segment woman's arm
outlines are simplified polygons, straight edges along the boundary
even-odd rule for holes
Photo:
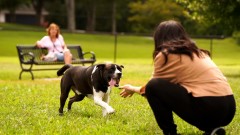
[[[41,41],[38,40],[36,43],[36,46],[39,48],[43,47],[41,45]]]
[[[68,49],[66,44],[65,43],[63,36],[60,34],[59,33],[59,37],[58,37],[62,45],[64,50],[67,50]]]
[[[49,42],[47,38],[49,37],[45,36],[40,40],[36,41],[36,45],[38,48],[42,48],[47,47],[46,45],[48,41]]]

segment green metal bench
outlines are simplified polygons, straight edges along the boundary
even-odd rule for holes
[[[60,68],[52,68],[48,65],[64,65],[64,61],[45,61],[41,60],[41,56],[44,55],[46,55],[48,52],[49,51],[45,48],[37,48],[36,46],[32,45],[18,45],[16,46],[20,63],[21,71],[19,75],[19,79],[21,80],[22,73],[24,72],[28,72],[31,74],[32,80],[34,80],[34,76],[32,71],[51,70],[57,70]],[[90,51],[91,52],[83,52],[81,46],[79,45],[68,45],[68,49],[69,49],[73,57],[72,58],[72,64],[83,64],[81,65],[88,64],[92,64],[92,65],[96,62],[96,58],[94,52]],[[33,68],[33,65],[45,65],[48,67],[46,68]]]

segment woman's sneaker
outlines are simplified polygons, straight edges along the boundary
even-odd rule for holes
[[[215,129],[211,131],[211,133],[206,132],[202,135],[225,135],[226,134],[225,130],[221,127],[217,127],[219,128],[215,128]]]

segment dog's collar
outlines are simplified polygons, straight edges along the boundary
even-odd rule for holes
[[[96,66],[95,66],[92,72],[92,74],[95,72],[98,67]]]
[[[94,72],[96,71],[98,67],[96,66],[95,66],[91,74],[91,81],[93,81],[93,77],[92,77]]]

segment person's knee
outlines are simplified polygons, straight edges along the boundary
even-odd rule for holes
[[[70,51],[65,51],[64,54],[65,57],[72,58],[72,53],[71,55]]]
[[[146,95],[147,96],[154,93],[155,90],[158,86],[159,85],[158,80],[157,78],[154,78],[150,80],[146,85],[145,93]]]
[[[164,92],[164,90],[166,86],[166,84],[167,86],[169,82],[166,80],[158,78],[154,78],[152,79],[148,82],[146,86],[145,93],[147,95],[151,95],[149,94],[153,95],[157,93]]]

